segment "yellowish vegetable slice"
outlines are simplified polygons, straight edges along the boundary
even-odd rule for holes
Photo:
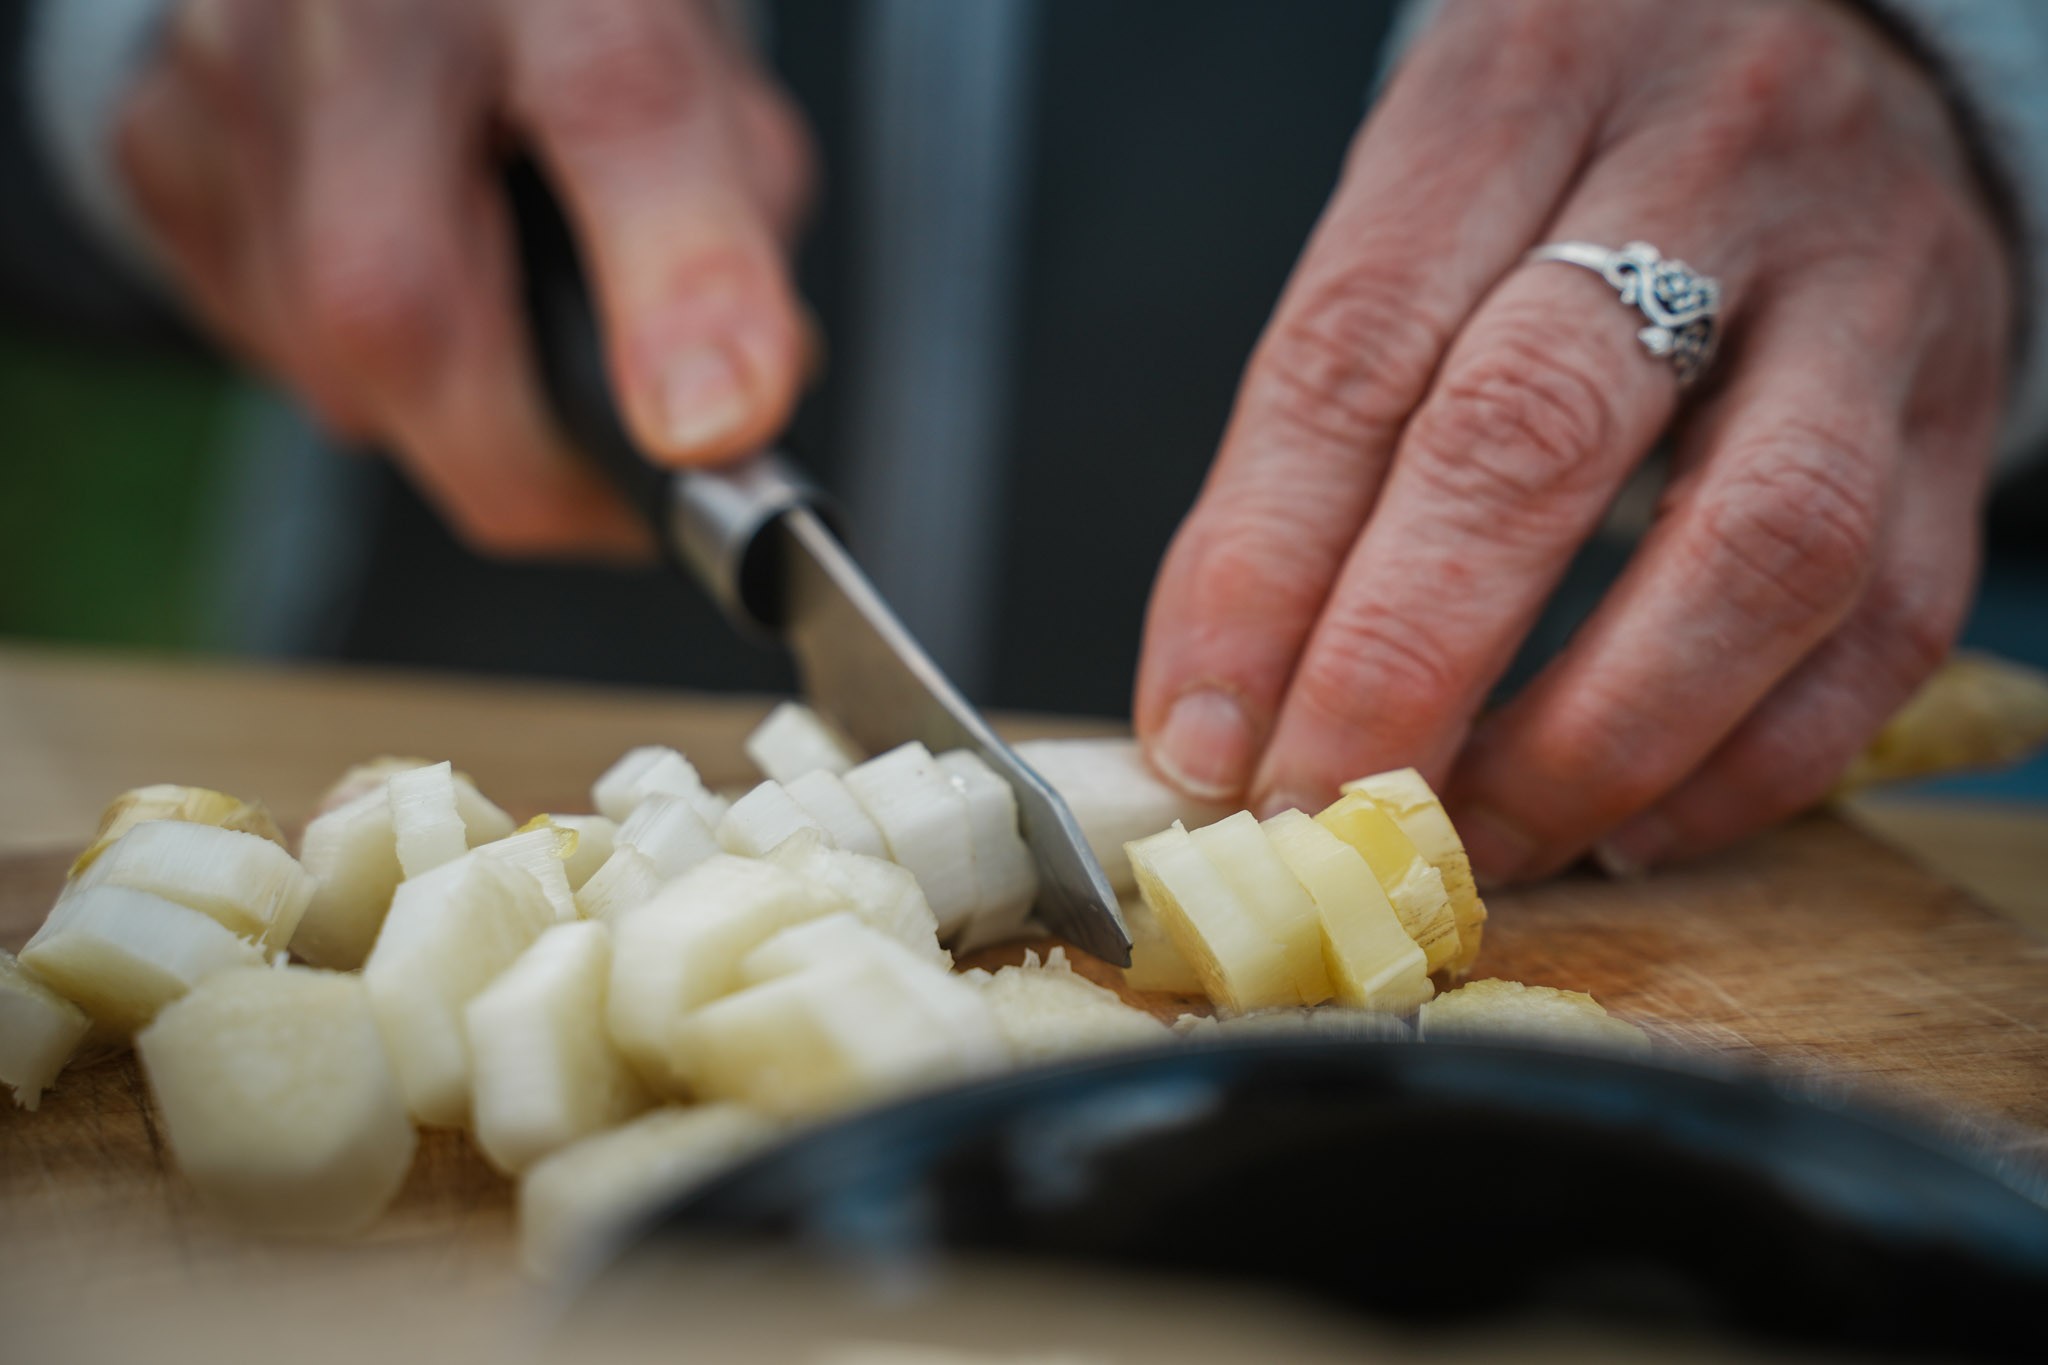
[[[568,1146],[529,1168],[518,1185],[518,1216],[522,1259],[531,1271],[546,1278],[565,1275],[593,1260],[641,1214],[724,1170],[768,1144],[780,1131],[769,1118],[737,1104],[659,1108],[619,1127]]]
[[[615,928],[627,914],[648,902],[667,880],[651,860],[634,848],[619,845],[605,863],[575,895],[578,915],[584,919],[601,921]]]
[[[1842,777],[1834,795],[1838,797],[1870,785],[1947,772],[2018,762],[2048,742],[2048,672],[1986,654],[1963,652],[1948,660],[1892,717]]]
[[[1086,738],[1025,741],[1015,746],[1017,754],[1057,791],[1067,804],[1115,889],[1124,894],[1138,885],[1124,846],[1179,822],[1190,829],[1203,827],[1230,814],[1230,806],[1192,799],[1161,780],[1148,766],[1135,740]]]
[[[258,948],[202,913],[150,893],[113,885],[80,888],[61,898],[42,927],[23,950],[19,960],[54,991],[81,1007],[97,1022],[125,1037],[145,1025],[164,1007],[219,969],[262,963]]]
[[[465,1018],[472,1060],[474,1130],[479,1147],[499,1169],[515,1173],[563,1146],[626,1120],[649,1105],[652,1097],[611,1040],[604,1021],[611,962],[610,932],[599,922],[555,924],[466,1006]]]
[[[1322,947],[1335,997],[1343,1006],[1405,1014],[1433,996],[1424,952],[1406,933],[1372,870],[1357,851],[1299,810],[1288,810],[1270,818],[1261,826],[1273,849],[1311,896],[1321,924]]]
[[[552,814],[546,817],[553,825],[573,831],[577,837],[575,847],[565,860],[565,873],[572,890],[580,890],[611,855],[618,830],[617,824],[603,816],[583,814]]]
[[[1229,884],[1260,925],[1266,937],[1280,945],[1296,994],[1296,1003],[1312,1006],[1330,998],[1333,990],[1324,959],[1322,930],[1315,903],[1274,849],[1254,815],[1244,810],[1191,834],[1192,841]]]
[[[819,769],[784,784],[785,791],[832,839],[840,849],[879,859],[888,858],[888,849],[880,830],[868,816],[838,775]]]
[[[311,1236],[348,1234],[369,1225],[396,1196],[417,1142],[371,1013],[364,982],[359,977],[309,969],[253,967],[220,972],[167,1008],[135,1043],[179,1167],[207,1201],[239,1224],[268,1233]]]
[[[1416,769],[1407,768],[1385,772],[1344,784],[1343,792],[1365,796],[1396,822],[1441,876],[1459,938],[1459,951],[1446,967],[1454,978],[1467,974],[1480,950],[1488,911],[1478,893],[1470,861],[1461,840],[1435,793]]]
[[[664,795],[683,798],[694,808],[707,826],[715,827],[726,811],[728,804],[705,785],[694,766],[680,753],[664,746],[643,746],[629,751],[599,778],[592,788],[593,802],[601,814],[623,825],[642,802],[651,796]]]
[[[954,933],[974,911],[978,894],[968,805],[923,744],[911,742],[861,764],[845,774],[844,784],[881,831],[891,859],[915,874],[939,924],[942,937]]]
[[[771,779],[761,783],[734,802],[718,824],[716,838],[724,851],[740,856],[761,857],[798,831],[810,830],[830,839],[825,827],[793,800],[779,782]]]
[[[1475,980],[1424,1005],[1416,1018],[1418,1031],[1426,1041],[1465,1037],[1514,1037],[1588,1044],[1629,1052],[1647,1051],[1651,1041],[1639,1027],[1610,1015],[1590,994],[1496,979]]]
[[[931,965],[909,967],[872,955],[809,967],[742,989],[680,1019],[675,1028],[675,1062],[695,1091],[706,1098],[735,1100],[778,1116],[812,1115],[996,1069],[1006,1054],[987,1007],[972,986]]]
[[[31,1111],[38,1108],[41,1093],[49,1088],[91,1029],[91,1017],[25,970],[11,952],[0,951],[0,1082],[11,1087],[15,1103]]]
[[[452,765],[445,761],[393,774],[384,787],[391,810],[395,849],[403,878],[415,877],[460,857],[468,847],[465,827],[457,810]]]
[[[1444,968],[1456,958],[1460,945],[1455,921],[1440,873],[1423,856],[1413,841],[1370,797],[1348,793],[1313,818],[1358,852],[1369,865],[1406,932],[1422,948],[1431,973]]]
[[[679,1093],[679,1079],[671,1064],[671,1042],[678,1018],[740,986],[738,963],[750,950],[781,929],[847,907],[809,881],[773,864],[720,854],[664,887],[655,897],[614,924],[614,948],[607,1011],[612,1038],[648,1083],[663,1093]]]
[[[936,919],[916,879],[908,870],[879,858],[830,847],[816,833],[796,835],[776,847],[766,859],[808,881],[833,900],[846,905],[860,920],[942,966],[950,967],[953,958],[938,944]]]
[[[841,775],[861,760],[857,748],[812,709],[800,703],[786,701],[778,704],[745,740],[745,751],[767,778],[785,784],[815,770]]]
[[[992,973],[978,970],[963,975],[978,988],[1014,1061],[1029,1064],[1100,1051],[1140,1047],[1170,1041],[1171,1031],[1152,1015],[1125,1004],[1116,994],[1075,973],[1062,947],[1053,947],[1042,963],[1034,951],[1027,951],[1023,964],[1004,967]]]
[[[938,756],[938,767],[961,796],[966,806],[977,890],[974,909],[959,933],[958,945],[962,951],[1015,938],[1023,930],[1038,893],[1037,869],[1019,831],[1017,807],[1013,790],[976,754],[958,749]]]
[[[1187,831],[1178,822],[1166,830],[1128,844],[1127,850],[1141,893],[1192,968],[1206,995],[1220,1008],[1236,1012],[1298,1002],[1298,994],[1284,950],[1267,933],[1236,892],[1195,845]]]
[[[554,922],[554,911],[534,878],[508,863],[473,852],[400,885],[363,972],[372,1007],[388,1047],[409,1110],[420,1124],[457,1127],[469,1120],[471,1099],[471,1062],[463,1009]]]
[[[574,854],[579,841],[577,831],[555,824],[549,817],[541,816],[511,835],[478,846],[475,851],[483,856],[498,859],[518,868],[532,876],[553,908],[557,923],[565,923],[579,919],[579,911],[566,869],[567,860]]]
[[[69,875],[77,878],[106,850],[136,825],[151,821],[179,821],[217,827],[253,835],[285,847],[284,837],[264,807],[209,789],[171,784],[157,784],[125,791],[104,809],[93,841],[72,865]]]
[[[1141,896],[1133,894],[1121,897],[1121,909],[1131,940],[1131,965],[1124,972],[1125,983],[1134,990],[1189,995],[1203,995],[1203,988],[1191,964],[1167,932],[1157,915]]]
[[[315,880],[283,847],[260,836],[205,824],[161,819],[134,825],[92,863],[76,886],[114,886],[149,892],[203,913],[232,932],[274,950],[288,945],[315,891]]]

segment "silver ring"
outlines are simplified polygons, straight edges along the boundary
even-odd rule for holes
[[[1717,344],[1720,282],[1676,260],[1667,260],[1648,242],[1630,242],[1617,251],[1582,242],[1545,243],[1526,254],[1528,262],[1561,262],[1594,271],[1619,292],[1621,304],[1635,308],[1648,322],[1636,335],[1650,355],[1669,359],[1681,388],[1690,385],[1711,361]]]

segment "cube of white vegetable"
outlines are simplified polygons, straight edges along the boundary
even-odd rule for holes
[[[503,1171],[516,1172],[568,1143],[619,1123],[648,1106],[651,1095],[611,1040],[604,1021],[612,954],[609,932],[601,922],[560,923],[543,934],[502,974],[466,1005],[465,1017],[472,1059],[474,1132],[484,1154]]]
[[[469,1118],[471,1063],[462,1009],[554,922],[554,911],[534,878],[508,863],[473,852],[400,886],[362,974],[410,1111],[421,1124],[458,1127]]]
[[[860,760],[859,752],[839,732],[809,707],[789,701],[778,704],[745,741],[746,752],[767,778],[785,784],[815,770],[837,774],[846,772]]]
[[[663,1093],[677,1093],[679,1079],[671,1062],[675,1025],[682,1016],[737,987],[739,959],[779,929],[846,907],[809,881],[768,863],[720,854],[662,888],[654,898],[616,922],[607,1020],[614,1040],[648,1082]]]
[[[752,985],[818,966],[863,959],[916,968],[947,968],[871,926],[851,911],[841,911],[783,929],[747,953],[739,963],[738,974],[742,985]]]
[[[31,1111],[37,1109],[41,1093],[51,1085],[91,1028],[90,1016],[25,970],[12,954],[0,950],[0,1082],[11,1087],[16,1104]]]
[[[952,934],[974,911],[978,896],[971,825],[966,800],[922,744],[911,742],[860,764],[845,775],[845,784],[881,831],[893,861],[909,869],[916,877],[938,921],[941,937]]]
[[[889,858],[888,847],[879,829],[837,774],[817,769],[783,785],[790,798],[826,832],[840,849],[880,859]]]
[[[111,1030],[125,1035],[147,1024],[160,1010],[217,970],[262,962],[258,948],[202,913],[150,893],[113,885],[80,888],[62,897],[19,958],[42,981]]]
[[[799,834],[784,841],[767,855],[769,861],[809,881],[836,900],[844,903],[864,922],[942,966],[950,967],[953,958],[937,942],[937,921],[915,877],[907,869],[882,859],[830,847],[816,834]]]
[[[565,1276],[595,1259],[637,1217],[759,1150],[778,1134],[778,1127],[763,1115],[735,1104],[659,1108],[612,1130],[582,1140],[532,1165],[519,1182],[518,1210],[522,1258],[531,1271],[545,1277]]]
[[[1019,829],[1014,791],[977,755],[964,749],[941,754],[936,762],[964,799],[968,812],[977,887],[975,910],[959,934],[958,945],[962,952],[1015,938],[1024,929],[1038,891],[1037,870]]]
[[[567,875],[566,861],[580,839],[575,831],[550,823],[544,819],[509,836],[479,845],[476,850],[480,855],[499,859],[519,868],[533,877],[554,909],[557,922],[566,923],[579,918],[577,903]]]
[[[566,860],[565,871],[572,890],[580,890],[611,855],[618,830],[616,823],[600,815],[576,814],[552,814],[547,817],[556,826],[573,830],[577,836],[576,847]]]
[[[359,977],[309,969],[253,967],[221,971],[166,1009],[135,1043],[179,1167],[209,1203],[244,1226],[279,1235],[337,1235],[356,1231],[373,1221],[401,1188],[416,1141]]]
[[[623,845],[615,848],[605,863],[575,895],[579,918],[604,922],[615,929],[625,915],[646,903],[668,881],[652,861],[635,849]]]
[[[689,801],[708,826],[715,826],[728,804],[705,786],[693,765],[677,751],[661,746],[643,746],[629,751],[599,778],[592,788],[593,801],[601,815],[624,824],[641,802],[653,795],[679,796]]]
[[[391,809],[395,849],[404,878],[417,877],[462,855],[468,847],[464,825],[456,809],[452,764],[445,761],[392,775],[384,787]]]
[[[615,848],[632,848],[647,857],[664,878],[678,877],[721,851],[713,827],[688,797],[657,794],[644,799],[620,827],[615,838]]]
[[[232,932],[270,949],[288,945],[315,891],[315,879],[281,846],[263,837],[206,824],[177,821],[147,821],[135,825],[101,853],[78,879],[77,886],[113,886],[148,892],[201,912]]]
[[[829,841],[831,837],[821,824],[793,800],[779,783],[771,779],[760,784],[734,802],[717,827],[717,839],[726,852],[741,856],[761,858],[796,832],[812,830]]]
[[[300,854],[303,865],[315,877],[315,890],[290,945],[293,954],[317,966],[348,970],[360,966],[373,945],[394,891],[403,876],[397,855],[389,798],[382,785],[314,818],[304,830]]]

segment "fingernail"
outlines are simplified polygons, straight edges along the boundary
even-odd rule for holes
[[[1465,807],[1458,815],[1455,825],[1477,870],[1487,877],[1500,882],[1513,880],[1528,866],[1539,848],[1536,840],[1517,825],[1490,807],[1474,805]]]
[[[1166,723],[1151,744],[1147,757],[1169,782],[1191,796],[1208,800],[1225,800],[1240,794],[1248,778],[1255,753],[1252,726],[1241,705],[1227,693],[1206,689],[1187,693],[1173,704]]]
[[[1666,819],[1653,813],[1645,813],[1634,818],[1593,848],[1591,855],[1596,864],[1611,877],[1622,880],[1639,879],[1675,845],[1677,832]]]
[[[675,450],[690,454],[726,439],[750,421],[752,410],[751,398],[739,371],[725,350],[714,346],[696,346],[682,353],[666,368],[662,391],[664,429]]]

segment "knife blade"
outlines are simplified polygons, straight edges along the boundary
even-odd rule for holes
[[[915,740],[933,750],[970,749],[1009,784],[1016,799],[1019,827],[1039,873],[1038,915],[1048,928],[1075,946],[1118,965],[1130,965],[1130,939],[1114,892],[1065,801],[1014,753],[915,640],[826,523],[817,491],[783,455],[769,451],[722,470],[671,471],[651,463],[627,434],[613,401],[599,331],[572,234],[538,170],[524,162],[511,168],[507,181],[520,241],[528,315],[539,372],[562,427],[643,515],[670,559],[697,579],[742,632],[776,637],[792,651],[807,701],[870,753]]]

